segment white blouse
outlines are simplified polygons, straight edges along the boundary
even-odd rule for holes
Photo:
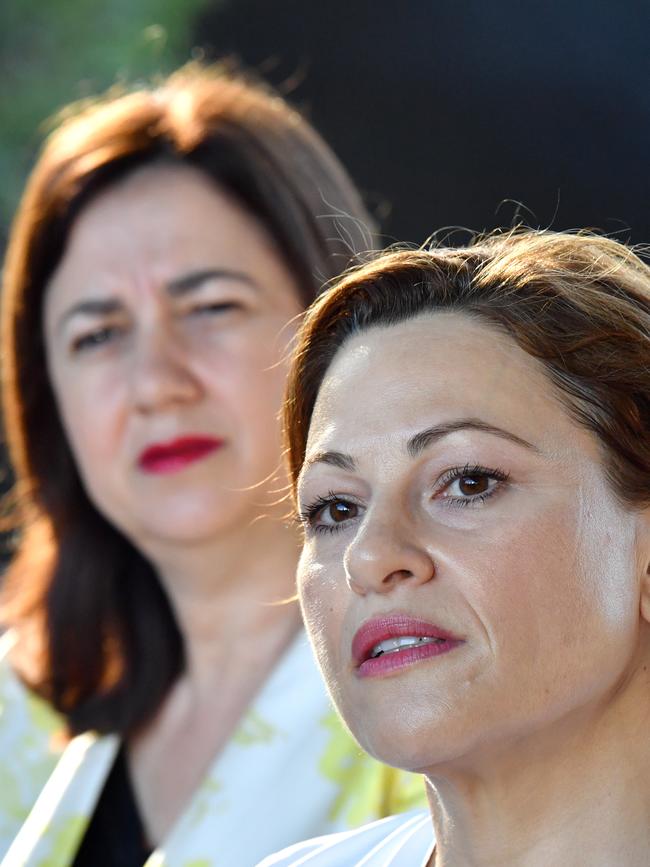
[[[333,711],[305,635],[302,631],[283,655],[170,833],[147,861],[146,867],[252,867],[263,857],[301,839],[349,829],[384,816],[426,804],[423,779],[384,766],[364,755]],[[55,738],[63,723],[44,702],[27,691],[15,678],[7,659],[13,636],[0,638],[0,867],[67,867],[73,859],[121,743],[116,735],[81,734],[66,745]]]
[[[264,859],[256,867],[330,867],[426,867],[433,853],[435,843],[431,818],[428,811],[419,810],[381,820],[352,831],[322,836],[294,845]]]

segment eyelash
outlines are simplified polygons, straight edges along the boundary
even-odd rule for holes
[[[222,301],[209,303],[199,304],[191,308],[190,313],[198,315],[216,313],[222,313],[241,308],[242,305],[238,302],[234,301]]]
[[[83,351],[96,349],[108,342],[120,333],[121,329],[116,326],[105,326],[75,338],[71,344],[71,351],[73,355]],[[234,301],[224,301],[196,305],[189,310],[190,315],[199,315],[220,314],[241,308],[241,303]]]
[[[76,354],[80,352],[96,349],[108,342],[119,333],[120,329],[114,326],[106,326],[80,336],[74,339],[71,344],[71,350],[72,354]]]
[[[327,495],[318,497],[303,510],[298,513],[297,518],[298,523],[306,529],[310,529],[316,532],[338,532],[339,526],[335,524],[331,525],[323,524],[319,525],[315,523],[315,519],[323,509],[337,502],[355,504],[352,500],[345,500],[341,497],[330,490]]]
[[[490,491],[468,497],[443,497],[439,498],[445,508],[458,508],[477,507],[496,494],[509,478],[509,474],[498,468],[493,469],[478,465],[468,465],[452,468],[442,475],[437,481],[437,486],[444,491],[455,481],[462,478],[476,476],[495,480],[497,483]],[[337,502],[352,505],[359,505],[353,500],[344,498],[330,490],[325,496],[319,496],[303,510],[298,513],[297,520],[306,530],[318,533],[331,533],[338,532],[348,521],[337,524],[316,524],[316,518],[327,507]]]
[[[443,490],[448,487],[455,481],[462,478],[477,476],[483,478],[494,479],[497,483],[491,491],[464,498],[457,497],[441,498],[447,508],[464,508],[476,504],[480,504],[494,495],[509,478],[509,474],[505,471],[498,468],[491,469],[480,465],[471,465],[467,464],[463,467],[458,467],[450,469],[438,479],[438,484]]]

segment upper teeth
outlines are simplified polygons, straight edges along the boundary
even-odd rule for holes
[[[416,636],[401,636],[384,640],[373,647],[370,654],[370,658],[374,658],[382,654],[391,653],[398,651],[405,647],[416,646],[422,644],[434,643],[444,641],[442,639],[426,636],[414,637]]]

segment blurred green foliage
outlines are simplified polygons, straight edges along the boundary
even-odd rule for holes
[[[1,0],[0,12],[0,234],[5,237],[8,224],[15,209],[28,171],[47,129],[46,121],[66,103],[99,93],[117,82],[137,80],[168,72],[192,56],[191,33],[196,14],[212,0],[108,0],[102,3],[91,0]]]

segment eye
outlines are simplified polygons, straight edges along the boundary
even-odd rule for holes
[[[238,302],[234,301],[215,301],[195,305],[189,310],[190,315],[197,316],[205,316],[221,314],[235,310],[241,309],[242,305]]]
[[[480,474],[462,476],[453,482],[447,490],[448,495],[471,496],[482,495],[490,491],[497,484],[496,480],[486,475]]]
[[[74,354],[81,352],[98,348],[110,342],[118,337],[123,331],[116,326],[105,326],[76,337],[71,344],[71,352]]]
[[[357,516],[358,512],[358,508],[356,504],[340,500],[336,500],[331,502],[321,510],[320,517],[320,521],[324,524],[328,525],[339,524]]]
[[[480,504],[493,495],[507,482],[508,474],[501,470],[477,466],[473,467],[454,468],[446,473],[440,481],[441,491],[438,497],[451,505],[467,506]]]
[[[326,497],[320,497],[306,507],[304,511],[299,514],[299,521],[307,528],[315,532],[336,532],[344,524],[358,517],[360,513],[360,506],[352,501],[343,499],[334,494],[330,494]]]

